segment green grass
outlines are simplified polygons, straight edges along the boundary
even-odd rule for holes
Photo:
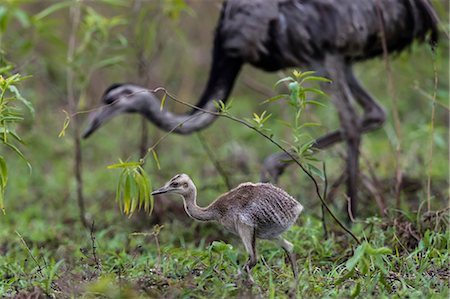
[[[418,218],[423,227],[417,228],[419,222],[397,217],[396,227],[377,218],[370,218],[353,226],[353,231],[374,249],[385,247],[390,249],[380,253],[366,251],[355,255],[352,262],[349,261],[357,247],[348,237],[333,229],[329,239],[324,239],[321,223],[317,218],[306,213],[299,220],[284,236],[294,244],[298,259],[299,271],[298,284],[294,279],[289,265],[285,263],[283,250],[270,241],[258,241],[259,262],[253,270],[254,285],[249,287],[238,273],[247,257],[239,240],[215,224],[198,223],[187,219],[168,222],[157,232],[147,224],[148,229],[136,229],[146,218],[141,215],[131,220],[110,210],[95,216],[97,222],[93,234],[82,228],[76,218],[76,211],[67,217],[47,218],[53,214],[30,207],[22,209],[20,217],[9,212],[3,220],[0,229],[0,278],[0,293],[4,296],[11,296],[22,290],[32,290],[35,285],[46,295],[61,298],[91,298],[95,297],[112,298],[191,298],[220,298],[258,296],[265,298],[282,298],[294,295],[298,297],[348,297],[352,296],[373,297],[447,298],[449,270],[448,231],[443,217],[426,222]],[[400,229],[410,226],[411,232]],[[76,209],[68,203],[72,211]]]

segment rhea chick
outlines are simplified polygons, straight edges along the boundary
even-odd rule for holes
[[[244,270],[248,272],[256,265],[257,261],[255,244],[256,238],[263,239],[275,240],[286,252],[295,277],[297,277],[297,271],[296,260],[292,244],[280,236],[285,231],[294,223],[303,209],[302,205],[282,189],[266,183],[244,183],[222,195],[206,207],[199,207],[196,202],[197,192],[195,185],[189,176],[185,174],[177,174],[162,187],[154,191],[152,195],[167,193],[176,193],[182,195],[186,212],[191,218],[203,221],[217,221],[230,231],[240,237],[249,255],[249,260],[244,266]]]

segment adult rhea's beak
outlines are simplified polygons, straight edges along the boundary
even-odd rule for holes
[[[106,122],[114,116],[120,113],[120,109],[119,109],[114,105],[105,105],[98,111],[92,112],[89,116],[89,122],[88,126],[84,132],[82,136],[83,138],[87,138]]]

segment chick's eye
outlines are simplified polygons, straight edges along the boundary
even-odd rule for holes
[[[186,184],[185,182],[183,185],[184,188],[187,188],[188,186],[187,182]]]

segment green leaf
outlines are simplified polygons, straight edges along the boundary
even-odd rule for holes
[[[148,214],[151,214],[153,210],[154,206],[154,199],[152,195],[151,194],[151,190],[153,189],[151,180],[149,176],[147,175],[145,171],[142,171],[141,173],[147,185],[147,189],[146,194],[147,195],[144,207],[144,210],[148,212]]]
[[[128,3],[128,1],[120,0],[100,0],[98,1],[103,2],[110,5],[117,6],[127,7]]]
[[[58,136],[58,138],[61,138],[65,136],[65,132],[68,127],[70,123],[70,116],[68,112],[64,110],[63,111],[65,114],[66,115],[63,126]]]
[[[318,169],[318,168],[311,164],[306,164],[308,165],[308,169],[314,174],[319,177],[323,180],[324,180],[324,175],[322,171],[323,170]]]
[[[28,109],[34,118],[35,114],[35,111],[33,105],[29,101],[22,97],[20,93],[17,88],[13,85],[9,85],[8,88],[15,96],[18,100],[22,102]],[[22,79],[24,79],[23,77]]]
[[[151,149],[154,160],[156,163],[158,170],[160,170],[161,169],[158,157],[156,152],[153,148],[152,151]]]
[[[1,177],[0,192],[0,210],[2,210],[3,214],[5,214],[4,203],[4,194],[8,178],[8,172],[6,163],[5,159],[1,156],[0,157],[0,173]]]
[[[131,194],[131,181],[130,176],[128,173],[125,177],[124,191],[123,198],[124,207],[123,212],[128,215],[130,210]]]
[[[62,2],[58,2],[48,7],[37,14],[34,17],[35,20],[40,20],[57,11],[63,8],[68,7],[72,4],[72,1],[66,1]]]
[[[299,74],[298,79],[300,79],[306,76],[309,76],[316,73],[315,71],[307,71],[303,72],[300,72],[300,76]]]
[[[0,157],[0,180],[0,193],[1,191],[2,193],[6,186],[8,178],[8,172],[7,168],[6,161],[1,155]],[[1,208],[1,204],[0,202],[0,206]]]
[[[352,290],[350,296],[352,297],[350,298],[354,298],[357,297],[360,293],[361,289],[361,285],[359,281],[358,281],[355,286]]]
[[[3,143],[15,152],[27,165],[30,171],[32,170],[32,166],[31,165],[19,149],[13,145],[9,143]]]
[[[281,94],[276,96],[275,96],[266,100],[261,103],[261,105],[264,104],[280,100],[281,99],[286,98],[289,96],[285,94]]]
[[[124,210],[121,204],[121,200],[122,182],[125,175],[126,171],[125,169],[124,171],[122,171],[120,176],[119,179],[116,189],[116,201],[119,205],[120,211]]]
[[[127,163],[121,162],[122,163],[113,164],[106,167],[109,169],[122,168],[126,168],[139,166],[142,165],[143,162],[141,161],[137,162],[125,162]]]
[[[360,260],[363,258],[367,244],[368,243],[364,243],[360,245],[359,245],[355,251],[353,257],[348,260],[347,261],[345,265],[347,270],[350,271],[354,270],[354,269]]]
[[[287,77],[283,78],[277,81],[274,86],[280,85],[279,84],[287,81],[291,82],[295,82],[295,79],[291,77]]]
[[[319,106],[326,107],[326,105],[317,101],[312,100],[308,100],[304,103],[309,104],[315,105]]]
[[[18,21],[19,21],[23,28],[27,28],[30,27],[30,21],[29,17],[25,11],[20,9],[16,9],[15,11],[14,9],[14,15]]]
[[[303,78],[301,82],[302,83],[308,81],[314,81],[325,82],[329,83],[332,82],[332,81],[326,78],[317,76],[308,76],[304,78]]]
[[[161,101],[160,107],[160,111],[164,110],[163,109],[164,104],[166,99],[167,94],[165,91]]]
[[[385,255],[392,254],[392,250],[390,248],[384,247],[378,248],[374,248],[369,244],[368,243],[367,249],[367,253],[370,255]]]

